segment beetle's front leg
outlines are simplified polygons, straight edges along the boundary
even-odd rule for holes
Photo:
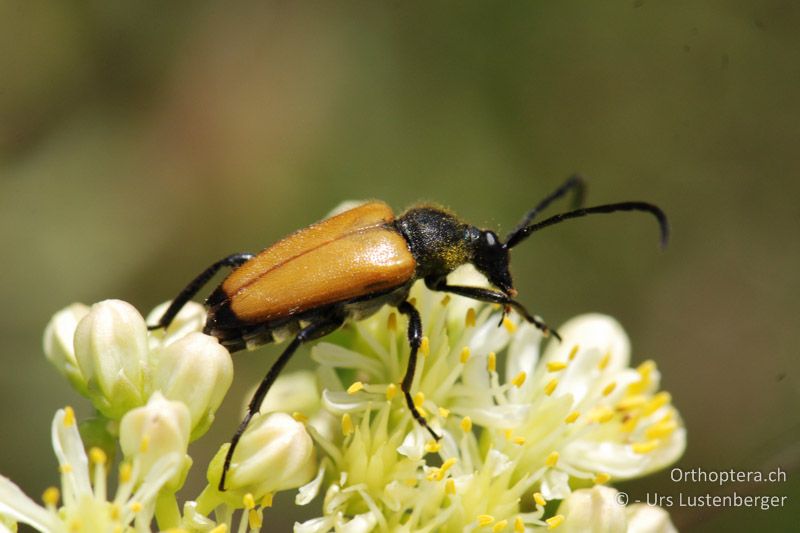
[[[553,336],[560,341],[561,338],[556,330],[552,329],[543,321],[539,318],[529,313],[521,303],[509,297],[502,292],[486,288],[448,285],[445,280],[430,280],[426,279],[426,284],[430,289],[443,292],[447,292],[484,302],[499,304],[505,306],[509,306],[515,310],[527,321],[539,329],[546,336],[552,333]]]
[[[422,330],[421,321],[419,313],[413,305],[409,301],[404,301],[398,306],[398,310],[403,314],[407,315],[409,321],[407,334],[410,347],[410,353],[407,367],[405,375],[401,384],[401,388],[405,397],[407,405],[415,420],[427,430],[436,441],[440,440],[441,436],[434,432],[425,419],[419,412],[415,405],[410,392],[415,372],[418,351],[422,340]]]

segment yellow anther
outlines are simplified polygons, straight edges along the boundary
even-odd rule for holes
[[[616,382],[612,382],[607,385],[606,385],[602,391],[602,396],[607,396],[611,394],[615,389],[617,385]]]
[[[526,372],[522,371],[521,371],[513,378],[512,383],[515,387],[519,388],[523,385],[526,380],[527,376]]]
[[[604,484],[608,482],[611,478],[609,474],[604,472],[600,472],[595,476],[594,481],[595,484]]]
[[[292,413],[292,418],[296,420],[296,421],[304,424],[308,422],[309,418],[301,412],[296,411]]]
[[[495,519],[492,515],[484,514],[482,514],[477,516],[477,523],[479,527],[481,527],[489,525],[493,523]]]
[[[45,504],[45,505],[54,507],[58,504],[60,497],[60,491],[57,487],[51,486],[44,491],[42,495],[42,500]]]
[[[73,408],[67,405],[64,409],[64,414],[63,423],[64,427],[72,427],[75,423],[75,414]]]
[[[208,532],[211,533],[227,533],[228,529],[226,524],[220,524]]]
[[[461,420],[460,425],[461,427],[464,432],[467,433],[471,432],[472,428],[472,422],[470,416],[466,416]]]
[[[614,418],[615,414],[613,410],[605,406],[601,406],[593,409],[589,416],[589,419],[594,422],[603,423],[609,422]]]
[[[457,459],[455,458],[449,458],[443,462],[441,469],[446,472],[448,470],[457,463]]]
[[[544,521],[548,524],[548,529],[554,529],[559,526],[563,523],[565,519],[564,515],[558,514]]]
[[[496,371],[496,356],[495,352],[489,352],[487,359],[487,368],[488,372],[492,373]]]
[[[112,520],[113,521],[117,521],[120,519],[121,515],[121,511],[120,506],[116,503],[112,503],[109,508],[109,515]]]
[[[632,450],[636,453],[641,454],[645,454],[651,452],[656,449],[659,445],[660,441],[656,439],[652,439],[644,442],[634,443],[632,446]]]
[[[626,397],[622,399],[615,405],[618,410],[626,411],[634,409],[641,407],[645,404],[647,400],[645,396],[641,394],[635,394]]]
[[[655,362],[651,360],[647,360],[641,364],[635,369],[640,376],[640,381],[632,383],[628,386],[628,391],[632,394],[649,392],[650,387],[653,379],[652,375],[657,369]]]
[[[494,533],[499,533],[504,530],[507,526],[509,521],[505,520],[500,520],[502,521],[499,521],[493,526],[492,531]]]
[[[513,430],[511,429],[505,429],[504,432],[504,436],[507,441],[511,441],[513,434]]]
[[[643,409],[643,413],[645,416],[649,415],[653,413],[662,407],[669,404],[671,401],[671,394],[665,391],[661,391],[652,397],[645,405]]]
[[[73,469],[71,464],[67,463],[62,463],[64,464],[59,465],[59,472],[63,474],[67,474],[72,473]]]
[[[423,392],[419,391],[414,395],[413,400],[415,407],[419,408],[423,406],[425,400],[425,396]]]
[[[552,395],[558,384],[558,379],[553,378],[555,379],[552,379],[545,385],[544,390],[545,394],[548,396]]]
[[[512,334],[516,331],[517,327],[508,317],[504,317],[503,320],[503,325],[508,332]]]
[[[579,350],[579,345],[575,344],[572,348],[568,356],[568,360],[571,361],[575,358]]]
[[[514,444],[522,446],[526,443],[526,441],[525,437],[521,436],[517,436],[512,439],[512,441]]]
[[[455,483],[453,478],[449,478],[446,480],[445,487],[445,492],[447,495],[451,495],[451,496],[456,494],[456,488]]]
[[[559,460],[560,456],[559,452],[555,451],[554,451],[549,454],[545,460],[545,462],[546,466],[551,467],[551,468],[556,466]]]
[[[423,419],[427,419],[428,418],[428,414],[424,407],[420,405],[421,406],[414,406],[416,407],[418,412]]]
[[[396,396],[398,388],[396,384],[392,383],[391,383],[387,386],[386,391],[386,398],[390,401]]]
[[[387,329],[390,331],[396,331],[397,329],[397,316],[395,312],[390,312],[387,319]]]
[[[243,496],[242,501],[244,508],[248,510],[254,509],[256,505],[255,500],[253,494],[248,492]]]
[[[139,450],[140,453],[145,453],[148,451],[149,445],[150,440],[148,435],[144,435],[140,441]]]
[[[441,444],[437,441],[433,440],[431,440],[426,443],[425,448],[426,452],[429,453],[434,453],[438,452],[441,448]]]
[[[92,447],[89,451],[89,458],[92,463],[100,465],[105,465],[107,462],[107,456],[105,452],[101,448],[97,447]]]
[[[270,492],[268,492],[263,496],[259,505],[263,508],[267,508],[272,507],[274,494]]]
[[[132,467],[130,463],[124,462],[119,465],[119,479],[120,483],[126,483],[130,481],[132,476]]]
[[[356,381],[349,386],[347,390],[347,393],[352,395],[364,389],[364,385],[361,381]]]
[[[77,518],[72,518],[69,523],[68,526],[69,531],[75,533],[81,531],[83,523]]]
[[[658,439],[668,437],[674,432],[677,427],[677,422],[673,420],[665,420],[657,423],[647,428],[644,435],[649,439]]]
[[[348,436],[353,433],[354,429],[354,425],[353,424],[352,419],[349,413],[344,413],[341,422],[342,432],[344,436]]]
[[[517,516],[515,519],[514,526],[514,533],[524,533],[525,531],[525,526],[523,521],[521,517]]]
[[[637,367],[636,370],[642,377],[644,379],[648,379],[651,375],[657,368],[656,363],[652,360],[646,360]]]
[[[548,372],[555,372],[560,371],[564,369],[568,366],[566,362],[558,361],[550,361],[546,365]]]
[[[534,502],[535,502],[537,506],[541,506],[543,507],[545,506],[547,502],[546,500],[540,492],[535,492],[533,495]]]
[[[403,482],[406,486],[411,487],[415,487],[417,484],[417,479],[415,478],[406,478]],[[434,479],[429,474],[428,479]]]
[[[438,411],[440,417],[445,419],[449,417],[450,413],[450,410],[444,407],[440,407],[439,406]]]
[[[476,313],[474,308],[469,308],[467,311],[465,319],[465,326],[468,327],[474,327],[476,324]]]
[[[421,340],[420,346],[419,350],[422,356],[428,356],[430,352],[430,346],[429,339],[427,336],[423,336]]]
[[[469,347],[465,346],[464,346],[461,351],[460,357],[460,361],[463,365],[464,364],[469,360],[471,353]]]
[[[572,424],[573,423],[579,418],[580,414],[578,411],[573,411],[565,418],[564,422],[568,424]]]
[[[261,513],[254,509],[253,509],[248,512],[248,524],[251,530],[260,530],[262,526],[262,517]]]
[[[456,464],[457,460],[454,458],[450,458],[445,460],[442,465],[438,470],[435,477],[436,481],[441,481],[445,476],[448,470]]]
[[[131,511],[135,514],[136,514],[142,511],[143,507],[143,506],[140,502],[136,501],[132,501],[129,505]]]
[[[445,295],[440,302],[441,305],[444,306],[448,305],[451,300],[451,299],[450,295],[446,294]]]
[[[638,416],[630,416],[629,418],[625,419],[620,429],[624,432],[629,433],[633,432],[638,424],[640,417]]]
[[[598,368],[603,371],[608,365],[610,361],[611,357],[611,353],[607,352],[600,360],[598,364]]]

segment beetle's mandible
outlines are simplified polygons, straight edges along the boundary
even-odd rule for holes
[[[246,414],[233,437],[225,459],[218,489],[224,490],[225,480],[238,441],[280,372],[301,344],[331,333],[348,320],[359,320],[376,312],[384,305],[394,306],[408,318],[409,361],[401,386],[410,414],[436,439],[440,438],[414,406],[411,390],[417,357],[423,334],[419,312],[407,299],[412,283],[421,278],[429,288],[503,306],[504,313],[512,309],[547,335],[552,330],[515,299],[516,293],[509,270],[509,251],[537,230],[570,219],[587,215],[623,211],[641,211],[653,214],[659,223],[662,246],[668,241],[668,224],[664,212],[656,206],[645,202],[625,202],[582,208],[584,181],[574,175],[526,214],[514,230],[503,241],[493,232],[465,223],[441,207],[426,205],[414,206],[396,218],[388,204],[376,201],[369,202],[295,232],[258,254],[238,253],[224,258],[210,266],[181,291],[152,329],[168,327],[181,308],[224,266],[234,269],[206,301],[208,315],[204,332],[217,338],[231,352],[293,338],[269,370],[252,397]],[[471,262],[488,280],[494,289],[447,284],[447,275],[457,267]],[[534,223],[535,217],[551,203],[571,191],[574,196],[575,209]]]

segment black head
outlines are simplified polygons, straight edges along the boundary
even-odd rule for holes
[[[480,272],[486,276],[490,283],[512,297],[516,295],[509,268],[510,257],[508,248],[493,231],[470,227],[468,231],[469,239],[469,246],[471,253],[471,262]]]

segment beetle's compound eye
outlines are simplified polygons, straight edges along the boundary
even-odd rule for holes
[[[495,233],[491,231],[485,230],[480,232],[480,236],[473,251],[473,263],[476,268],[485,275],[492,284],[507,293],[513,288],[509,271],[509,256],[508,251]]]

